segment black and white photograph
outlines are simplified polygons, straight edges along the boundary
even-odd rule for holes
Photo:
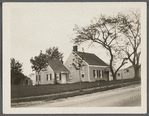
[[[143,114],[147,113],[147,3],[143,2],[20,2],[6,2],[2,4],[3,29],[3,109],[3,113],[8,114],[102,114],[111,113],[124,114],[128,113],[133,114]]]

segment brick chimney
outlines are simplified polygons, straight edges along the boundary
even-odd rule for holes
[[[73,46],[73,51],[76,52],[78,51],[78,47],[76,46],[77,45]]]

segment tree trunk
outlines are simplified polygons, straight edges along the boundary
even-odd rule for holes
[[[116,81],[116,73],[114,72],[112,64],[114,63],[112,63],[113,61],[113,55],[111,49],[109,49],[110,55],[111,56],[110,63],[110,70],[112,74],[113,78],[113,81]]]
[[[116,75],[115,74],[111,75],[113,76],[113,81],[116,81]]]
[[[132,66],[134,67],[134,78],[136,79],[140,79],[139,70],[140,67],[137,65]]]

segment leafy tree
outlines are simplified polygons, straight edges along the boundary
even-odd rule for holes
[[[110,57],[110,62],[109,66],[113,77],[114,82],[116,79],[116,75],[119,69],[125,64],[127,59],[122,57],[121,54],[123,54],[123,51],[120,50],[116,43],[117,43],[117,39],[119,38],[119,32],[117,31],[118,21],[115,17],[110,17],[103,16],[99,17],[95,23],[90,24],[90,26],[79,28],[77,25],[74,30],[76,31],[76,38],[73,39],[73,41],[75,44],[79,44],[83,43],[87,41],[91,41],[90,42],[99,44],[101,46],[106,49]],[[119,62],[120,62],[118,67],[114,69],[114,66],[118,59],[120,59]]]
[[[24,74],[22,72],[22,67],[23,65],[18,61],[17,61],[13,58],[10,59],[11,73],[11,84],[19,84],[22,79],[24,78]]]
[[[30,61],[32,64],[31,68],[32,68],[34,72],[35,70],[38,74],[39,76],[39,74],[42,69],[46,69],[48,65],[48,60],[47,55],[43,54],[42,51],[41,51],[39,55],[34,57],[35,58],[31,58]],[[39,78],[38,80],[38,86],[39,84]]]
[[[59,52],[58,47],[52,47],[54,48],[50,47],[49,49],[46,49],[46,54],[48,59],[51,60],[57,60],[62,62],[63,64],[63,53]],[[54,84],[57,84],[57,80],[55,76],[54,80]]]
[[[48,58],[48,59],[53,60],[57,60],[62,61],[63,57],[63,53],[59,52],[58,47],[52,47],[54,48],[50,48],[46,50],[46,54]]]
[[[124,43],[125,43],[126,48],[122,47],[120,47],[122,51],[124,51],[127,57],[131,63],[133,67],[135,72],[135,76],[133,76],[137,79],[139,76],[139,71],[140,67],[139,60],[141,52],[140,46],[141,42],[141,30],[140,17],[140,13],[136,12],[132,12],[130,15],[126,15],[122,13],[119,13],[117,19],[118,17],[119,23],[119,27],[118,25],[119,32],[123,34],[123,38],[125,38],[123,42]]]
[[[21,73],[22,71],[22,65],[23,64],[19,63],[19,61],[17,61],[13,58],[11,58],[11,71],[15,72],[16,73]]]
[[[38,74],[39,76],[39,74],[42,69],[46,69],[48,65],[48,61],[51,60],[57,60],[62,61],[63,57],[63,54],[59,52],[58,47],[55,47],[47,49],[45,54],[42,53],[42,50],[41,52],[38,56],[34,56],[36,57],[30,59],[30,61],[32,64],[31,68],[32,68],[34,72],[35,70]],[[57,81],[55,78],[54,83],[57,83]],[[38,85],[39,83],[39,78],[38,80]]]

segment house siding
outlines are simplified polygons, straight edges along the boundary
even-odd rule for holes
[[[124,79],[129,79],[134,78],[134,71],[133,67],[128,68],[124,69],[118,71],[116,77],[117,80]],[[129,72],[127,72],[128,69]]]
[[[32,85],[36,85],[36,75],[35,74],[31,74],[29,77],[32,81]]]
[[[47,68],[47,71],[42,71],[38,74],[36,71],[36,75],[40,75],[40,81],[37,81],[36,79],[36,85],[40,84],[39,85],[43,84],[41,85],[46,84],[53,84],[54,82],[54,73],[52,69],[51,69],[49,65]],[[47,74],[52,74],[52,80],[47,80]],[[35,76],[35,78],[36,78],[36,77]]]
[[[69,78],[67,81],[69,82],[67,83],[72,83],[79,82],[80,80],[79,70],[75,70],[77,69],[72,65],[71,65],[73,62],[73,60],[75,57],[73,53],[71,53],[64,65],[65,65],[66,68],[70,71]],[[84,73],[84,77],[82,78],[81,76],[81,81],[85,82],[85,81],[89,81],[88,78],[88,66],[84,61],[83,63],[84,67],[83,65],[82,70],[80,70],[80,74],[82,74],[82,71]]]
[[[64,65],[70,72],[70,75],[68,81],[67,79],[68,83],[72,83],[79,82],[80,78],[79,77],[79,70],[76,70],[74,66],[72,65],[71,65],[73,61],[74,57],[74,54],[71,53]]]
[[[117,72],[116,78],[117,80],[126,79],[130,79],[134,78],[134,68],[132,67],[127,67],[129,68],[122,69]],[[110,74],[110,81],[114,80],[113,79],[112,74]],[[139,76],[141,76],[141,69],[139,69]],[[126,71],[129,70],[129,72]]]
[[[46,70],[47,71],[42,71],[38,74],[36,71],[36,75],[37,75],[38,75],[38,79],[39,79],[39,74],[40,76],[40,80],[38,81],[36,80],[36,76],[35,77],[35,84],[38,85],[43,85],[46,84],[44,85],[49,84],[54,84],[55,77],[56,78],[57,80],[56,82],[61,84],[62,82],[62,77],[60,75],[62,74],[61,71],[58,71],[54,72],[53,70],[49,65]],[[67,84],[67,80],[69,79],[69,73],[67,73],[63,72],[64,75],[66,75],[66,82]],[[48,80],[47,79],[47,74],[50,75],[51,73],[52,79]],[[58,78],[56,77],[54,76],[59,75],[59,79],[57,79]]]
[[[89,81],[88,76],[89,76],[88,73],[88,65],[84,63],[82,64],[85,66],[82,67],[81,74],[81,80],[82,82],[86,82]],[[84,75],[84,77],[82,77],[82,72]]]

